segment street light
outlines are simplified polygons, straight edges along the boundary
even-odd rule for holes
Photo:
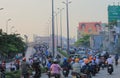
[[[66,0],[66,2],[61,2],[64,3],[66,6],[66,12],[67,24],[67,52],[69,55],[69,15],[68,11],[69,13],[68,8],[68,4],[72,3],[71,2],[71,1]]]
[[[9,18],[6,22],[6,33],[8,33],[8,22],[12,20]]]
[[[12,35],[12,30],[14,27],[13,25],[10,30],[10,31]]]
[[[62,11],[65,9],[63,8],[60,9],[59,7],[58,9],[60,13],[60,32],[61,38],[60,36],[61,44],[60,42],[61,48],[62,51]]]
[[[55,12],[56,20],[56,30],[57,34],[56,32],[57,36],[56,34],[57,38],[56,36],[57,39],[56,48],[58,47],[58,13],[60,12]]]
[[[54,48],[55,50],[54,41],[54,0],[52,0],[52,45],[53,57],[55,57],[55,51]]]
[[[0,10],[3,10],[5,8],[0,8]]]

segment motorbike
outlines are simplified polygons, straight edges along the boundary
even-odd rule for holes
[[[60,75],[58,74],[51,74],[49,70],[47,72],[48,78],[54,77],[55,78],[60,78]]]
[[[76,72],[72,72],[72,78],[81,78],[80,74]]]
[[[112,74],[113,70],[113,66],[112,65],[108,65],[108,66],[107,70],[110,75]]]
[[[92,69],[92,73],[91,71],[92,76],[95,76],[96,74],[96,65],[91,65]]]
[[[98,65],[96,65],[95,71],[97,74],[100,70],[100,66]]]
[[[62,72],[64,76],[64,77],[68,77],[69,73],[69,69],[65,67],[64,69],[63,67],[63,72]]]
[[[55,73],[50,75],[55,78],[60,78],[60,74],[57,74]]]
[[[5,78],[5,73],[4,72],[0,72],[0,78]]]
[[[29,78],[29,74],[27,73],[23,73],[23,77],[25,78]]]
[[[67,70],[63,70],[63,73],[64,77],[68,77],[68,71]]]
[[[117,67],[118,63],[118,60],[115,60],[115,64]]]
[[[105,65],[103,62],[101,65],[102,69],[104,69]]]
[[[48,78],[50,78],[51,74],[50,75],[50,70],[47,71]]]

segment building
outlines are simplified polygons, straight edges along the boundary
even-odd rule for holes
[[[86,34],[91,35],[89,34],[95,35],[99,34],[102,29],[101,23],[102,24],[101,22],[80,22],[78,26],[77,33],[77,39],[82,38],[82,35],[88,35]]]
[[[120,5],[109,5],[108,8],[108,23],[113,23],[118,21],[116,20],[120,20]]]

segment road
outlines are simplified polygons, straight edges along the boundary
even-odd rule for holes
[[[119,65],[118,66],[114,66],[114,71],[112,75],[110,75],[107,73],[107,69],[105,68],[103,71],[102,68],[98,74],[95,74],[97,75],[91,78],[120,78],[120,62],[119,60]],[[46,74],[42,74],[42,77],[40,78],[48,78]],[[70,75],[68,78],[72,78]],[[60,77],[63,78],[65,77]]]
[[[97,74],[95,74],[97,75],[91,78],[120,78],[120,62],[119,60],[119,64],[116,68],[116,66],[114,66],[114,71],[112,75],[110,75],[107,73],[107,69],[102,70]],[[27,57],[31,55],[33,51],[33,48],[31,47],[30,46],[26,54],[27,56]],[[44,75],[43,73],[41,78],[48,78],[48,76],[46,74],[45,72]],[[68,78],[72,78],[72,76],[70,74]],[[60,78],[65,78],[63,76]],[[58,52],[58,54],[59,54],[59,53]],[[61,54],[60,53],[60,55],[61,55]],[[62,57],[63,57],[63,56],[62,55]]]
[[[114,71],[112,75],[110,75],[107,73],[107,69],[102,70],[98,73],[100,74],[98,74],[94,77],[92,78],[120,78],[120,61],[118,66],[114,66]]]

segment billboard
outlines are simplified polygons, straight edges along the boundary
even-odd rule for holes
[[[113,5],[112,6],[108,6],[108,21],[109,23],[113,22],[117,22],[117,20],[120,20],[120,6],[118,5],[119,6]]]

